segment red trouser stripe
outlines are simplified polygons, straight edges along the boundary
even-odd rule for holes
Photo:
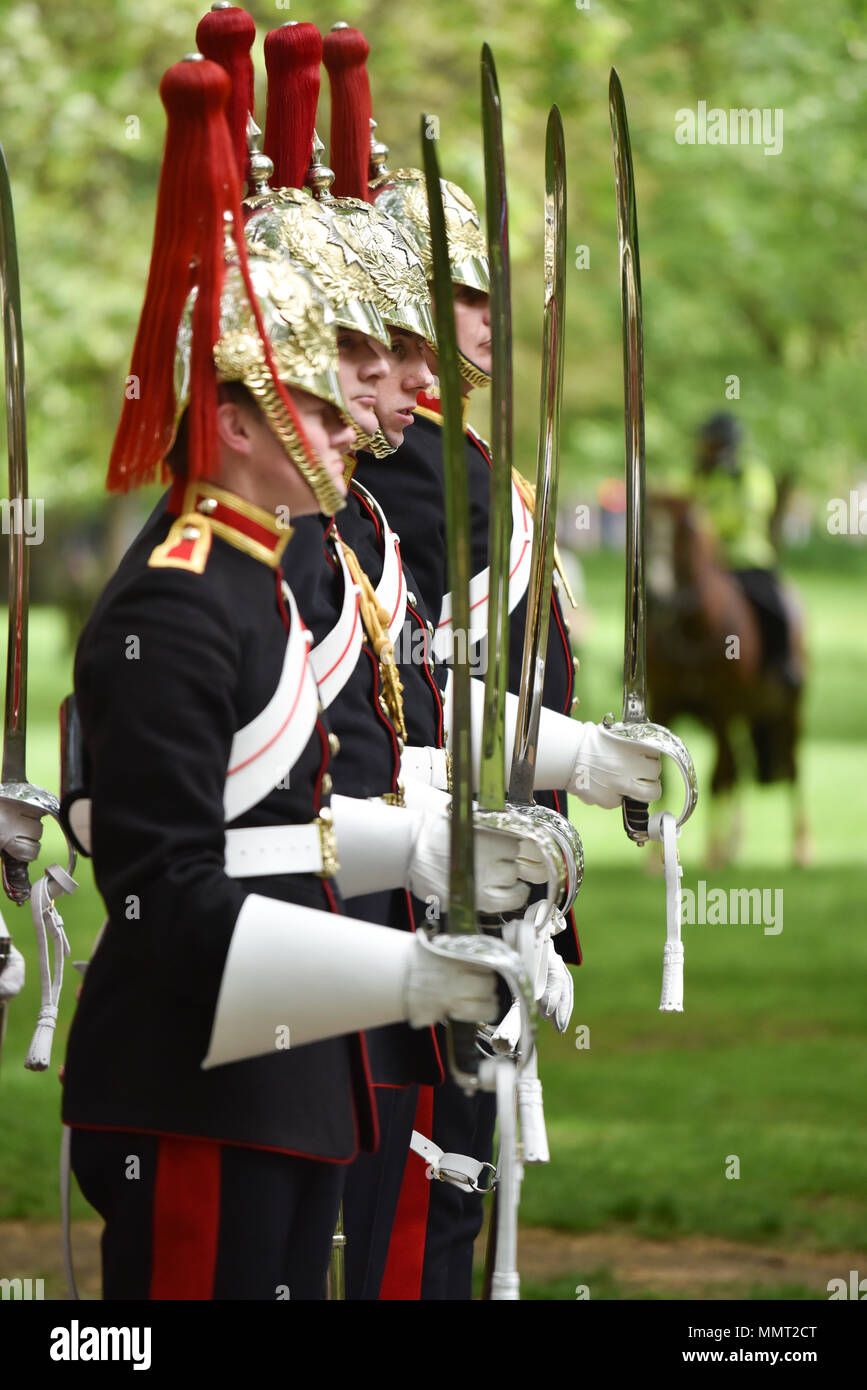
[[[431,1181],[426,1176],[426,1163],[417,1153],[409,1151],[391,1237],[387,1262],[379,1296],[380,1301],[416,1301],[420,1299]],[[427,1137],[432,1136],[434,1087],[420,1086],[414,1128]]]
[[[150,1296],[151,1300],[210,1300],[213,1295],[219,1229],[221,1146],[213,1141],[171,1137],[160,1137],[153,1203],[153,1245]]]

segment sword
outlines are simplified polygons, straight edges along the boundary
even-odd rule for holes
[[[550,111],[546,130],[544,229],[544,295],[540,418],[533,529],[533,550],[529,580],[520,689],[508,794],[510,807],[521,807],[554,835],[561,852],[555,863],[569,865],[569,901],[575,897],[583,876],[583,850],[577,830],[556,813],[534,805],[533,788],[546,664],[555,542],[564,333],[566,219],[566,183],[564,136],[561,115],[555,104]],[[524,1159],[525,1163],[547,1163],[549,1155],[535,1048],[517,1090]],[[545,948],[550,939],[550,913],[540,918],[541,927],[527,934],[525,945],[534,955],[527,963],[533,977],[545,963]]]
[[[559,463],[560,412],[562,396],[566,214],[565,155],[562,119],[555,104],[549,114],[546,137],[545,174],[544,297],[540,422],[533,531],[533,551],[529,581],[520,690],[509,786],[509,802],[526,805],[533,803],[533,788],[546,659],[551,602]]]
[[[477,935],[473,849],[473,789],[471,732],[471,695],[467,637],[469,630],[469,588],[471,561],[468,481],[465,463],[460,381],[453,298],[436,144],[429,136],[430,122],[421,116],[421,141],[429,210],[433,272],[433,288],[443,429],[443,458],[445,487],[447,571],[452,600],[453,633],[463,633],[462,651],[456,647],[453,656],[452,782],[453,786],[450,852],[451,856],[448,925],[449,935]],[[473,1024],[450,1022],[447,1028],[450,1067],[455,1080],[469,1094],[477,1088],[479,1059]]]
[[[507,805],[505,782],[505,706],[509,664],[509,583],[513,434],[512,407],[511,310],[508,211],[501,103],[493,54],[486,43],[481,54],[482,111],[491,302],[492,363],[491,404],[492,461],[489,522],[489,585],[484,710],[479,777],[479,808],[495,817],[490,823],[536,837],[549,864],[549,900],[573,900],[584,868],[578,834],[559,817],[533,804],[532,790],[546,657],[556,514],[556,474],[559,456],[559,415],[562,386],[562,334],[565,273],[565,162],[562,123],[556,107],[549,117],[546,146],[545,302],[540,436],[533,551],[522,667],[522,681]]]
[[[624,375],[626,462],[626,599],[622,721],[617,724],[609,713],[602,722],[614,736],[638,742],[672,758],[684,781],[684,804],[675,824],[678,830],[693,812],[697,797],[697,783],[691,756],[679,737],[647,719],[645,648],[646,644],[645,551],[645,461],[642,305],[636,203],[631,147],[623,90],[616,69],[610,70],[609,105],[614,157],[619,251]],[[624,797],[622,810],[625,833],[639,846],[650,838],[647,804]]]
[[[60,821],[59,800],[51,793],[28,782],[25,769],[26,745],[28,624],[29,592],[29,546],[24,542],[23,509],[28,497],[28,480],[23,346],[18,261],[12,196],[5,154],[0,144],[0,312],[3,322],[10,511],[13,519],[9,537],[9,598],[7,659],[0,799],[28,804]],[[19,906],[29,899],[31,888],[27,865],[3,851],[0,860],[3,888],[9,898]],[[75,853],[67,837],[69,876],[75,867]],[[0,1004],[0,1042],[2,1035],[4,1005]]]
[[[492,51],[486,43],[481,54],[482,116],[491,294],[492,363],[491,404],[492,463],[489,520],[489,585],[484,710],[479,782],[480,817],[490,824],[534,837],[546,853],[552,894],[563,860],[543,826],[525,824],[543,809],[532,807],[532,780],[540,707],[535,707],[536,732],[531,728],[535,695],[541,700],[551,582],[551,557],[546,555],[546,543],[553,516],[546,518],[534,540],[535,618],[545,608],[545,629],[541,636],[542,657],[538,690],[526,683],[523,719],[520,713],[515,747],[525,752],[516,775],[514,765],[509,783],[516,788],[516,806],[505,802],[505,702],[508,679],[509,623],[509,557],[511,533],[512,446],[513,442],[510,278],[507,195],[500,95]],[[516,1122],[519,1070],[528,1076],[535,1053],[534,1036],[522,1036],[514,1057],[502,1053],[486,1064],[486,1085],[496,1090],[499,1140],[496,1187],[489,1231],[483,1298],[494,1301],[517,1300],[521,1296],[517,1263],[517,1225],[523,1167]],[[530,979],[534,974],[537,935],[528,920],[504,924],[504,936],[521,954]],[[562,276],[557,306],[552,282],[551,309],[555,345],[562,317]],[[556,436],[556,388],[551,398],[553,441]],[[529,659],[525,643],[524,662],[535,662],[538,654],[531,637]],[[557,155],[552,153],[551,183],[553,200],[557,175],[552,171]],[[551,241],[551,274],[554,281],[555,241]],[[554,449],[548,461],[549,484],[554,464]],[[548,605],[543,599],[546,562]],[[557,365],[553,364],[552,386],[556,387]],[[564,194],[560,179],[560,211]],[[550,494],[545,486],[542,505]]]
[[[490,283],[492,351],[491,392],[491,467],[489,522],[489,583],[487,619],[487,658],[484,686],[484,709],[479,780],[479,806],[486,811],[501,811],[505,804],[505,701],[508,678],[509,646],[509,563],[512,522],[511,489],[513,439],[510,272],[507,197],[500,94],[491,47],[484,43],[481,55],[482,113]]]

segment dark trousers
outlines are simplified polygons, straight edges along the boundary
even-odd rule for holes
[[[778,669],[786,665],[789,655],[790,635],[789,615],[778,577],[772,570],[754,568],[731,571],[754,608],[761,632],[764,667],[772,669]]]
[[[466,1192],[446,1182],[432,1182],[431,1187],[421,1292],[421,1300],[471,1300],[472,1292],[473,1246],[483,1221],[485,1200],[480,1193]],[[445,1152],[461,1153],[486,1162],[492,1162],[497,1098],[488,1092],[468,1097],[448,1078],[434,1093],[433,1141]]]
[[[343,1165],[203,1140],[125,1132],[73,1129],[71,1165],[85,1197],[106,1222],[102,1240],[103,1294],[104,1300],[322,1300],[346,1169]]]
[[[405,1087],[375,1087],[381,1144],[375,1154],[364,1154],[354,1161],[347,1174],[344,1196],[344,1229],[346,1237],[346,1300],[372,1301],[378,1299],[388,1256],[390,1239],[407,1160],[418,1096],[418,1085]]]

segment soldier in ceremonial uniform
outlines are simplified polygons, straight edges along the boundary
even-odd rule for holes
[[[446,892],[447,818],[328,793],[335,747],[309,659],[310,639],[287,576],[294,517],[338,510],[345,490],[342,454],[355,437],[338,381],[333,313],[312,281],[279,257],[245,253],[238,185],[224,112],[230,83],[220,66],[192,58],[167,71],[161,90],[169,121],[149,282],[131,367],[142,394],[126,401],[109,469],[109,486],[124,489],[150,479],[166,457],[176,477],[167,507],[151,516],[99,600],[78,645],[75,678],[91,791],[91,840],[96,879],[108,909],[108,923],[87,971],[68,1046],[63,1105],[78,1183],[104,1219],[103,1276],[105,1298],[321,1298],[346,1164],[376,1143],[377,1124],[362,1028],[405,1022],[424,1030],[447,1013],[472,1022],[495,1012],[490,971],[433,956],[418,938],[340,917],[342,897],[374,887]],[[513,849],[480,834],[480,901],[520,903]],[[171,379],[176,339],[180,372]]]

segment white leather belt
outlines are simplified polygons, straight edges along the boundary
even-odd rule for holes
[[[323,811],[318,819],[306,825],[287,825],[235,828],[225,831],[225,873],[232,878],[243,878],[289,874],[312,873],[325,877],[333,877],[338,870],[335,838],[329,811]]]
[[[381,528],[383,552],[383,565],[381,577],[375,591],[377,600],[389,615],[389,637],[395,644],[403,626],[407,603],[407,593],[399,547],[399,537],[390,527],[380,505],[369,491],[354,478],[352,487],[377,516]]]
[[[335,551],[342,571],[344,594],[340,614],[335,625],[311,651],[310,658],[318,687],[319,698],[323,708],[328,708],[352,675],[359,658],[364,634],[360,614],[360,588],[353,582],[339,538],[335,536]]]

